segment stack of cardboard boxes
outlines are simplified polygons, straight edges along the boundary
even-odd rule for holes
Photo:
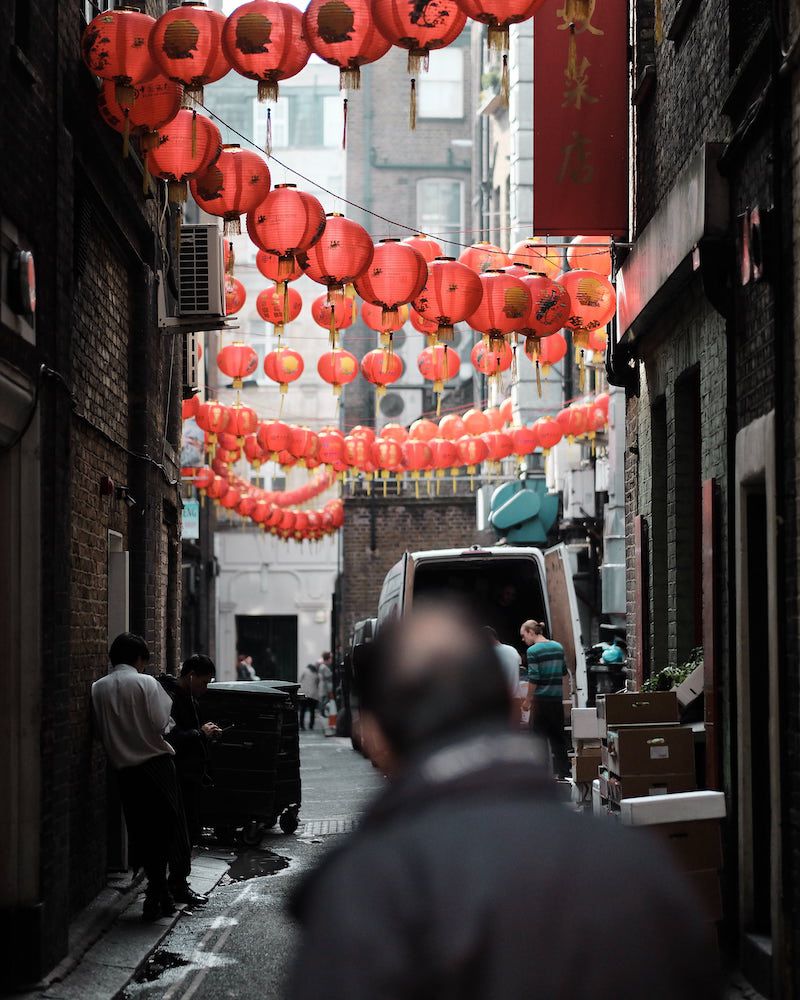
[[[598,771],[601,761],[601,741],[596,708],[573,708],[571,714],[571,733],[574,752],[571,759],[572,767],[572,780],[577,784],[589,784],[598,777]]]
[[[675,691],[632,694],[626,693],[603,695],[597,697],[598,730],[601,742],[601,760],[599,774],[600,797],[608,811],[619,811],[621,800],[634,797],[664,795],[691,791],[697,788],[696,782],[693,731],[679,726],[679,706]]]

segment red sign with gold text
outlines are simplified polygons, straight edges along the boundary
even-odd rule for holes
[[[599,235],[628,236],[628,47],[627,3],[622,0],[547,0],[534,16],[533,93],[533,213],[535,235]]]

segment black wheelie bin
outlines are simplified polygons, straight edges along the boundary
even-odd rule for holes
[[[282,707],[282,718],[281,735],[277,763],[276,786],[276,805],[279,815],[279,823],[283,832],[289,834],[295,832],[299,823],[298,816],[301,803],[301,790],[298,711],[300,694],[298,683],[278,680],[262,680],[261,684],[288,695],[290,702]]]
[[[223,732],[209,743],[209,768],[211,783],[203,789],[200,804],[201,824],[214,829],[219,839],[230,839],[235,830],[241,829],[240,838],[247,846],[259,843],[263,833],[281,818],[282,829],[296,830],[299,807],[299,781],[295,803],[286,804],[283,790],[278,794],[282,741],[292,737],[291,721],[296,725],[297,719],[289,692],[258,681],[216,683],[210,686],[201,703],[201,712],[204,719],[213,720]]]

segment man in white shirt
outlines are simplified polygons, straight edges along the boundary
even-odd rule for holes
[[[109,651],[111,671],[92,685],[92,702],[97,731],[113,768],[117,771],[120,794],[128,830],[134,870],[140,864],[148,879],[143,914],[144,919],[153,920],[175,912],[174,900],[167,888],[167,865],[174,880],[185,881],[190,869],[191,853],[173,760],[174,750],[164,737],[172,726],[170,697],[152,676],[144,673],[149,659],[149,650],[144,639],[131,633],[123,633],[114,640]]]
[[[485,630],[490,636],[496,654],[502,666],[512,702],[512,721],[519,722],[520,708],[522,696],[520,690],[520,678],[521,656],[517,649],[509,644],[501,643],[495,629],[490,626],[485,626]]]

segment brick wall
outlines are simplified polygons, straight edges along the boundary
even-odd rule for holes
[[[385,498],[373,492],[371,497],[352,497],[345,500],[345,522],[342,532],[343,557],[341,642],[343,646],[354,623],[377,614],[379,595],[386,573],[406,552],[469,546],[476,543],[475,497],[471,495],[454,498]]]
[[[118,532],[131,555],[131,627],[147,637],[157,670],[176,661],[180,595],[179,500],[174,484],[182,361],[178,342],[156,330],[154,269],[161,265],[155,233],[161,205],[143,198],[137,159],[121,160],[121,137],[102,125],[95,108],[97,88],[79,59],[82,4],[15,3],[2,0],[0,12],[6,31],[0,58],[0,144],[14,154],[0,158],[1,214],[19,231],[21,244],[35,253],[37,274],[36,344],[31,345],[0,324],[0,355],[34,378],[42,362],[58,374],[43,380],[39,397],[42,531],[41,600],[41,829],[26,832],[41,843],[40,907],[20,942],[4,930],[29,917],[0,908],[3,948],[18,948],[13,961],[3,956],[0,978],[37,976],[59,961],[66,949],[69,918],[102,888],[106,871],[106,768],[102,752],[91,738],[89,688],[107,666],[108,531]],[[129,489],[137,503],[131,509],[118,497],[100,495],[100,480],[106,476]],[[26,32],[15,31],[14,17],[25,6],[29,21]],[[147,4],[151,14],[164,4]]]

